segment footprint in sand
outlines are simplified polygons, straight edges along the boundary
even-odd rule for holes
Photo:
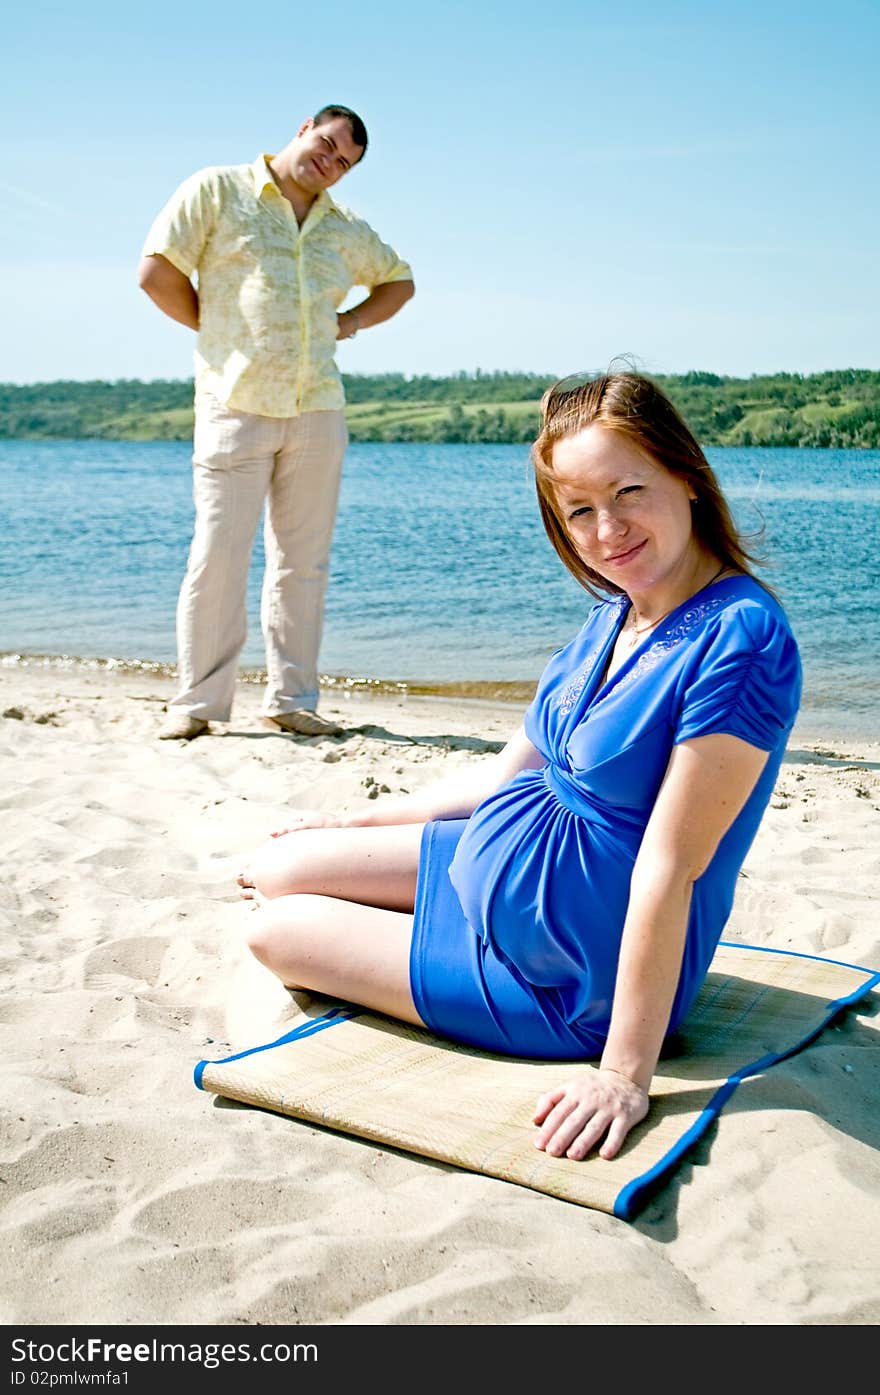
[[[83,970],[83,987],[103,988],[120,979],[144,983],[154,986],[158,980],[170,943],[169,939],[160,937],[138,937],[127,939],[118,939],[95,949],[85,959]]]

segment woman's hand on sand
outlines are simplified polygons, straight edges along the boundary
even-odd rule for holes
[[[349,817],[336,813],[323,813],[319,811],[303,811],[302,815],[297,815],[290,823],[283,828],[270,832],[270,839],[276,839],[308,829],[331,828],[348,826],[350,822]],[[237,875],[235,880],[240,890],[240,895],[243,900],[256,903],[260,900],[250,866],[245,866]]]
[[[343,815],[336,813],[323,813],[319,811],[305,811],[302,815],[298,815],[288,824],[282,828],[271,832],[270,837],[277,838],[306,829],[343,827],[348,825],[348,819]]]
[[[565,1084],[541,1096],[537,1102],[534,1120],[540,1127],[534,1145],[552,1156],[581,1160],[604,1138],[598,1155],[609,1160],[617,1154],[631,1128],[647,1116],[649,1108],[649,1094],[633,1081],[615,1071],[599,1069],[595,1072],[576,1077]]]

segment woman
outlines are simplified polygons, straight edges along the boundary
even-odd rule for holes
[[[733,902],[736,879],[770,796],[800,697],[800,663],[794,639],[779,603],[757,579],[711,468],[695,439],[658,387],[638,373],[561,380],[542,401],[543,426],[532,452],[540,507],[547,532],[562,561],[597,600],[578,636],[550,659],[521,728],[500,754],[469,772],[349,816],[306,815],[260,850],[239,883],[263,901],[249,947],[284,983],[343,998],[491,1051],[545,1059],[596,1059],[599,1068],[576,1074],[536,1102],[536,1146],[552,1155],[614,1157],[629,1130],[649,1112],[648,1091],[665,1036],[682,1022],[706,974]]]

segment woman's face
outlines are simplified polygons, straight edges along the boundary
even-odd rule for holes
[[[552,485],[560,514],[569,537],[580,558],[599,575],[632,596],[660,594],[679,581],[687,581],[704,552],[693,531],[691,501],[696,497],[691,486],[643,453],[626,436],[595,423],[575,435],[555,443],[552,455]]]

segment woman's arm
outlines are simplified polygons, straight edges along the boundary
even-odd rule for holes
[[[731,735],[707,735],[675,746],[634,866],[620,952],[609,1032],[598,1071],[582,1075],[540,1098],[534,1119],[540,1126],[535,1145],[553,1155],[581,1159],[604,1138],[599,1154],[606,1159],[616,1156],[628,1131],[648,1113],[648,1092],[665,1035],[680,974],[693,884],[708,867],[719,843],[747,801],[766,763],[767,753]]]
[[[546,762],[528,738],[522,725],[501,751],[494,756],[409,794],[376,800],[372,807],[349,814],[305,813],[273,836],[309,827],[354,827],[405,824],[469,817],[480,802],[525,768],[541,768]]]

